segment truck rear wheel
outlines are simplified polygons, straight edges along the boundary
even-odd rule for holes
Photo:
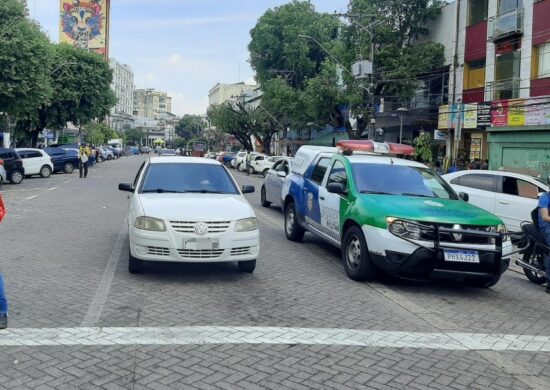
[[[342,258],[345,270],[349,278],[356,281],[373,281],[376,275],[376,269],[371,259],[368,251],[367,244],[362,231],[358,226],[352,226],[345,231],[345,233],[342,248]]]

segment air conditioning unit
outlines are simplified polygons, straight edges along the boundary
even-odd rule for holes
[[[352,66],[352,70],[351,72],[356,79],[361,79],[369,77],[373,72],[373,65],[371,61],[361,60],[363,61],[358,61],[353,64]]]

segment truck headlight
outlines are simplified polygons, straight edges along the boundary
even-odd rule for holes
[[[391,233],[398,237],[413,240],[420,240],[420,235],[421,231],[420,227],[417,223],[410,221],[401,220],[394,217],[387,217],[386,221],[388,224],[388,228]]]
[[[257,219],[253,217],[249,218],[247,218],[236,221],[235,228],[235,232],[246,232],[256,230],[258,229],[258,226]]]
[[[164,232],[166,231],[166,227],[164,221],[160,219],[144,216],[136,218],[134,223],[134,227],[141,230],[151,231]]]
[[[491,232],[495,232],[499,233],[503,235],[503,237],[502,241],[504,242],[508,240],[509,238],[507,229],[505,225],[504,224],[500,224],[497,226],[492,226],[490,230]],[[495,244],[495,240],[493,238],[492,240],[492,244]]]

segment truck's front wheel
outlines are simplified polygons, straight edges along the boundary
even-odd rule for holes
[[[305,230],[299,225],[295,208],[295,203],[291,202],[285,207],[285,232],[287,239],[298,242],[302,241],[305,233]]]
[[[361,229],[356,226],[351,226],[345,233],[342,248],[342,258],[345,270],[349,278],[356,281],[373,281],[376,275],[376,269],[369,255],[365,238]]]

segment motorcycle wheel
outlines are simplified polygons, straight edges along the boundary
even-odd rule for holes
[[[524,269],[524,272],[527,278],[532,282],[538,284],[544,284],[546,281],[546,277],[544,271],[541,270],[541,273],[536,273],[528,269]],[[529,253],[525,253],[522,260],[526,263],[533,265],[537,263],[537,257],[542,257],[543,255],[534,251]],[[538,259],[542,264],[542,259]]]

